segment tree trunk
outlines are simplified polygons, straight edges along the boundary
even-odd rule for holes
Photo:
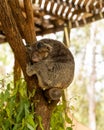
[[[15,59],[14,63],[14,86],[16,86],[16,82],[19,81],[19,80],[21,76],[21,69],[19,64],[17,60],[16,59],[17,58],[13,58]]]
[[[91,54],[90,56],[91,58],[91,64],[90,68],[91,66],[91,71],[89,77],[89,83],[87,87],[88,100],[89,106],[89,123],[90,127],[92,130],[96,130],[96,118],[95,109],[96,105],[95,98],[95,90],[96,76],[96,65],[95,67],[96,61],[96,42],[95,38],[96,34],[96,26],[93,24],[92,23],[91,30],[90,41],[87,46],[87,52]]]
[[[35,96],[32,98],[31,102],[35,103],[34,104],[35,109],[35,113],[41,117],[42,118],[42,122],[44,129],[45,130],[49,130],[50,128],[50,122],[51,114],[53,110],[57,103],[57,101],[54,101],[49,104],[48,103],[44,97],[44,95],[42,91],[39,87],[37,83],[37,79],[33,77],[28,77],[26,73],[26,65],[28,61],[26,53],[26,50],[22,40],[23,37],[27,43],[31,44],[35,42],[36,41],[36,37],[34,23],[32,8],[32,6],[30,0],[24,0],[24,4],[26,13],[26,19],[22,14],[21,10],[19,7],[18,0],[12,0],[14,1],[8,0],[0,0],[0,19],[2,26],[3,30],[10,45],[12,49],[16,59],[18,62],[22,70],[26,81],[28,86],[28,91],[33,91],[33,89],[37,89],[36,90]],[[37,130],[41,130],[40,125],[39,127],[38,125]],[[14,9],[13,7],[14,5]]]

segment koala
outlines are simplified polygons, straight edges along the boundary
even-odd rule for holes
[[[38,79],[38,83],[42,90],[52,89],[54,90],[51,90],[54,96],[55,96],[55,94],[57,99],[57,94],[59,98],[61,94],[61,90],[67,88],[71,83],[73,79],[74,75],[75,64],[73,56],[69,49],[63,44],[59,41],[51,39],[43,39],[39,41],[38,41],[29,47],[28,51],[29,59],[30,57],[30,62],[27,66],[26,71],[27,75],[30,76],[36,75]],[[58,90],[57,91],[57,92],[54,91]]]

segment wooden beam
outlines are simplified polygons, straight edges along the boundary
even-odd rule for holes
[[[41,26],[41,22],[39,27],[39,25],[36,25],[36,34],[39,35],[43,35],[51,33],[56,33],[54,32],[62,31],[64,27],[64,23],[66,23],[67,25],[68,21],[71,21],[69,20],[63,20],[61,19],[63,22],[60,24],[59,25],[60,21],[59,23],[57,19],[59,19],[54,17],[54,18],[51,22],[51,18],[49,19],[47,20],[49,20],[49,24],[52,24],[54,26],[50,28],[44,28]],[[81,26],[85,26],[83,25],[88,24],[92,22],[93,22],[94,18],[96,22],[98,20],[99,20],[103,18],[104,18],[104,12],[102,13],[94,14],[90,17],[83,19],[79,20],[78,22],[78,19],[76,23],[76,21],[72,21],[72,28],[80,27]],[[0,27],[0,30],[2,30],[2,27]]]

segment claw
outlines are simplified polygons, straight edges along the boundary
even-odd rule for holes
[[[31,74],[32,71],[30,63],[28,64],[27,64],[26,68],[26,72],[28,76],[32,76],[32,72]]]

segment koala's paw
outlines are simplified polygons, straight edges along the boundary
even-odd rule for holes
[[[32,72],[32,66],[29,64],[27,64],[26,68],[26,72],[28,76],[32,76],[33,75]]]

